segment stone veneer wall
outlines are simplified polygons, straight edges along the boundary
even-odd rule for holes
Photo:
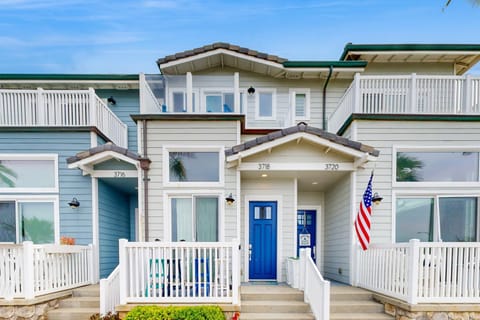
[[[59,303],[59,299],[53,299],[51,300],[29,305],[0,305],[0,320],[47,320],[47,312],[52,309],[58,308]]]
[[[416,311],[408,310],[400,306],[383,301],[379,300],[385,307],[385,313],[394,316],[396,320],[480,320],[480,310],[472,311],[460,311],[461,307],[461,305],[455,305],[458,307],[459,311],[439,311],[442,309],[441,305],[435,307],[428,311]],[[448,309],[453,309],[450,305]],[[432,310],[437,309],[439,310]]]

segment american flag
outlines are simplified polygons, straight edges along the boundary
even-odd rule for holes
[[[363,195],[354,225],[358,240],[363,250],[367,250],[368,246],[370,242],[370,233],[371,221],[370,221],[372,209],[372,184],[373,172],[372,172],[366,189]]]

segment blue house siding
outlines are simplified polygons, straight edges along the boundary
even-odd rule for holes
[[[66,158],[75,154],[80,151],[90,148],[90,132],[26,132],[0,131],[0,154],[13,154],[18,153],[33,154],[37,153],[52,154],[58,154],[59,200],[60,226],[60,236],[63,235],[76,238],[76,243],[84,245],[92,243],[92,212],[91,179],[89,176],[83,176],[80,170],[67,169]],[[67,205],[75,196],[80,202],[80,207],[74,210]]]
[[[138,150],[137,135],[137,127],[135,123],[130,116],[132,114],[136,114],[140,113],[139,100],[139,90],[102,90],[96,90],[96,94],[100,97],[105,99],[112,96],[116,99],[116,105],[109,107],[119,118],[122,121],[128,126],[128,149],[132,151],[137,152]]]
[[[99,179],[98,183],[99,205],[99,244],[100,266],[100,278],[106,278],[118,264],[118,240],[121,238],[130,239],[130,196],[119,191]]]

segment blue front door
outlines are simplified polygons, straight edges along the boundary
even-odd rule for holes
[[[277,202],[255,201],[249,202],[249,237],[250,241],[249,248],[249,279],[254,280],[275,280],[277,276],[276,270],[277,266]]]
[[[316,210],[298,210],[297,213],[297,257],[299,254],[299,248],[311,248],[311,256],[314,261],[316,260],[315,256],[316,242]]]

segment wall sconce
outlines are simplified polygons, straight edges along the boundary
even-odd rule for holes
[[[116,105],[116,101],[113,96],[110,96],[107,100],[108,104],[112,105]]]
[[[80,206],[80,202],[76,199],[78,198],[73,197],[72,201],[68,203],[70,207],[70,208],[75,209],[79,207]]]
[[[250,96],[254,94],[255,92],[255,88],[252,86],[250,86],[247,90],[248,95],[250,95]]]
[[[234,200],[233,196],[231,192],[225,199],[227,205],[231,206],[235,202],[235,198]]]
[[[376,192],[373,194],[372,201],[375,205],[379,205],[380,203],[383,199],[383,197],[382,197]]]

